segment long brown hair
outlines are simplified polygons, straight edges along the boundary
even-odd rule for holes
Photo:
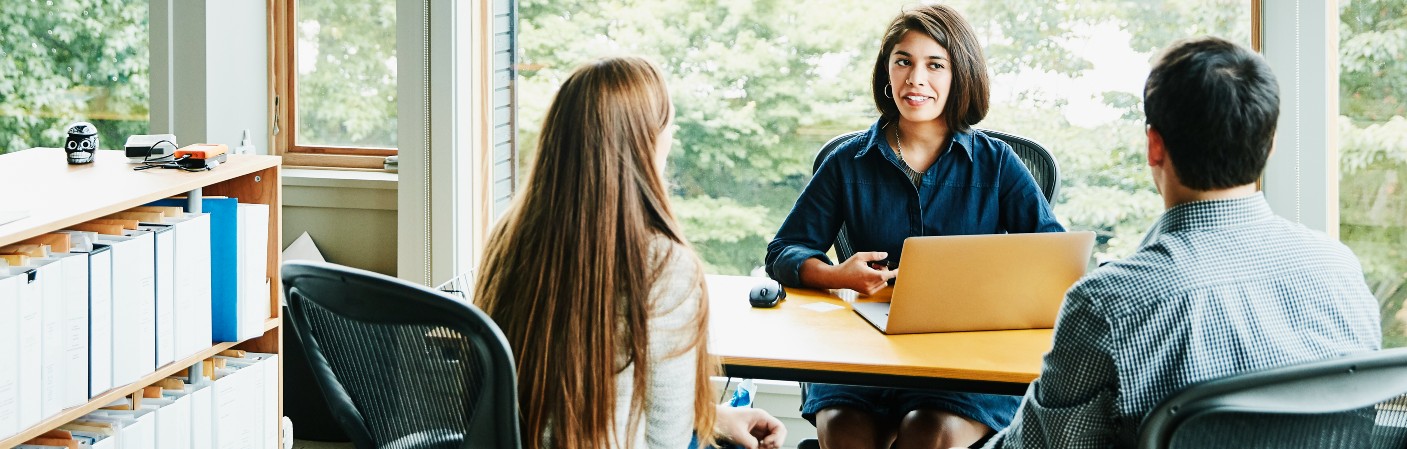
[[[650,287],[658,280],[659,264],[670,259],[668,254],[650,257],[651,241],[662,236],[680,244],[701,268],[684,240],[670,207],[656,162],[657,141],[672,115],[668,93],[659,71],[645,59],[631,57],[601,59],[578,68],[563,84],[546,114],[533,167],[515,202],[490,235],[476,283],[475,302],[499,324],[512,347],[517,365],[522,439],[525,449],[539,448],[545,441],[555,448],[597,448],[631,445],[644,411],[650,361],[648,324],[651,308]],[[716,367],[707,351],[707,296],[700,301],[690,349],[697,354],[693,424],[701,439],[711,440],[715,408],[708,378]],[[627,435],[615,435],[616,376],[629,366],[634,375]],[[696,287],[705,293],[700,267]]]

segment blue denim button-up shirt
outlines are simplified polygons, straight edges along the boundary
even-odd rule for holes
[[[786,286],[800,286],[799,268],[807,259],[815,257],[832,264],[824,252],[831,246],[843,222],[846,226],[855,251],[887,251],[890,261],[899,261],[904,239],[911,236],[958,235],[1063,231],[1034,179],[1008,144],[975,130],[955,134],[948,147],[924,174],[916,189],[881,132],[885,123],[881,119],[866,132],[842,144],[824,161],[798,199],[767,249],[766,268],[769,275]]]

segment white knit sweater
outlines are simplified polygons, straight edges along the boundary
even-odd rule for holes
[[[629,407],[633,389],[633,366],[628,366],[617,376],[616,421],[616,441],[634,448],[683,449],[687,447],[693,434],[696,350],[683,351],[693,340],[699,316],[699,304],[703,295],[698,265],[690,249],[663,237],[658,237],[652,242],[649,260],[659,271],[658,281],[650,288],[649,355],[651,361],[643,415],[634,435],[625,438],[629,421]]]

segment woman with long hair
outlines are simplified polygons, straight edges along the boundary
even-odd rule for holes
[[[685,240],[670,207],[662,175],[672,140],[672,104],[660,72],[647,60],[631,57],[602,59],[582,66],[566,79],[546,114],[533,167],[513,205],[496,226],[486,246],[475,289],[475,302],[499,324],[513,351],[517,365],[521,426],[524,448],[582,448],[639,447],[684,449],[694,435],[706,446],[716,433],[749,447],[778,447],[785,434],[779,421],[762,411],[716,409],[709,377],[717,368],[707,351],[708,301],[700,262]]]
[[[818,288],[849,288],[864,294],[876,293],[895,277],[904,239],[911,236],[952,235],[1062,231],[1038,185],[1010,146],[974,128],[987,114],[989,95],[987,69],[977,35],[958,11],[944,5],[925,5],[906,9],[891,22],[884,36],[872,72],[873,99],[881,116],[869,130],[840,145],[820,166],[768,247],[767,273],[785,285]],[[816,424],[822,447],[911,448],[969,446],[1008,425],[1021,398],[1009,396],[814,384],[810,385],[802,415]],[[857,253],[835,265],[825,254],[843,224]]]

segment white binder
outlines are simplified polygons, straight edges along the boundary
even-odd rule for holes
[[[210,216],[206,214],[188,214],[171,221],[176,229],[175,300],[175,359],[182,359],[210,347],[212,342],[211,306],[211,258]]]
[[[113,387],[121,386],[134,382],[155,370],[155,284],[154,237],[150,231],[129,231],[125,236],[103,236],[102,240],[111,244],[112,260],[112,329]]]
[[[142,408],[153,410],[155,414],[155,449],[189,449],[191,434],[191,417],[190,400],[187,396],[163,395],[163,398],[142,399]]]
[[[106,244],[95,244],[89,258],[90,289],[89,294],[89,385],[87,390],[89,398],[100,395],[113,387],[113,352],[112,340],[113,336],[112,305],[112,248]]]
[[[263,336],[263,324],[271,315],[268,279],[268,275],[269,207],[265,204],[248,204],[240,203],[237,207],[240,233],[238,240],[240,248],[238,252],[239,279],[240,285],[238,307],[239,326],[238,333],[240,340]]]
[[[99,234],[92,232],[69,230],[62,230],[57,232],[71,234],[74,244],[73,252],[84,252],[88,255],[87,286],[85,305],[86,321],[84,330],[86,341],[85,367],[87,371],[85,376],[87,384],[81,389],[85,394],[84,401],[102,394],[112,388],[112,290],[111,286],[112,274],[112,255],[109,244],[99,242]]]
[[[139,229],[152,232],[154,236],[154,246],[155,320],[154,326],[155,340],[155,360],[153,370],[174,361],[175,353],[175,306],[176,266],[176,233],[172,225],[148,223],[142,223]]]
[[[130,448],[154,448],[156,439],[155,428],[155,413],[151,410],[97,410],[84,417],[84,419],[118,424],[122,427],[118,432],[118,447],[125,449]]]
[[[216,379],[213,384],[212,401],[212,421],[211,430],[213,449],[248,449],[260,447],[257,442],[262,436],[262,428],[258,426],[258,415],[262,408],[260,384],[263,380],[262,374],[252,369],[242,369],[236,365],[216,370]]]
[[[281,420],[278,414],[278,354],[248,352],[244,358],[223,357],[227,367],[250,372],[240,374],[251,376],[242,387],[248,395],[255,398],[249,402],[250,411],[246,417],[249,421],[243,425],[260,435],[254,447],[263,448],[276,448],[275,443],[279,441],[278,430]]]
[[[60,366],[60,408],[66,408],[80,405],[87,402],[89,382],[89,255],[85,252],[72,252],[68,253],[53,253],[50,257],[56,260],[62,273],[61,297],[62,317],[62,360]]]
[[[0,436],[12,435],[20,430],[19,423],[19,392],[20,296],[22,282],[27,282],[27,275],[12,275],[8,269],[0,269]]]
[[[37,367],[38,377],[34,382],[22,382],[21,388],[37,390],[38,398],[38,413],[41,419],[57,413],[64,407],[63,389],[65,377],[64,371],[66,359],[65,344],[65,330],[63,291],[63,268],[58,259],[50,258],[33,258],[30,267],[34,272],[33,282],[38,285],[38,301],[40,306],[38,338],[39,358],[37,365],[22,365],[20,369],[33,371]],[[22,395],[30,392],[23,390]]]
[[[41,281],[36,269],[8,268],[8,273],[21,279],[16,283],[19,290],[18,301],[17,333],[18,337],[18,353],[16,366],[17,382],[16,406],[19,429],[27,428],[43,420],[46,415],[41,414],[40,396],[41,356],[41,324],[43,310],[42,306],[43,298]]]
[[[213,445],[213,410],[212,395],[213,389],[209,381],[203,379],[199,382],[194,384],[188,383],[186,387],[191,400],[191,412],[190,416],[191,428],[191,439],[188,447],[195,449],[211,449]]]

